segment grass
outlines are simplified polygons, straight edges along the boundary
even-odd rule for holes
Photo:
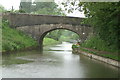
[[[55,40],[51,38],[44,38],[43,45],[45,46],[54,45],[60,43],[60,42]]]
[[[109,54],[103,54],[91,51],[86,49],[80,48],[80,50],[90,53],[100,56],[108,58],[115,60],[120,61],[120,56],[119,55]]]
[[[110,46],[106,43],[107,42],[99,38],[101,37],[98,36],[93,36],[91,37],[83,43],[80,45],[83,47],[95,49],[99,51],[106,51],[116,53],[120,52],[119,51],[118,49],[114,48],[114,46]]]
[[[23,49],[29,47],[37,46],[37,42],[33,39],[30,37],[26,35],[22,32],[15,29],[10,28],[8,22],[7,21],[3,21],[2,26],[2,52],[11,51]]]
[[[85,51],[85,52],[88,52],[96,55],[103,56],[103,57],[110,58],[110,59],[114,59],[114,60],[120,61],[120,55],[118,55],[119,50],[111,46],[107,45],[107,43],[98,37],[98,36],[93,36],[88,39],[88,40],[85,41],[84,43],[80,44],[80,50]],[[103,53],[98,53],[99,52],[91,51],[87,49],[84,49],[84,48],[90,48],[90,49],[94,49],[98,51],[105,51],[105,52],[111,52],[106,54]],[[78,48],[78,46],[77,45],[73,45],[72,48],[74,49],[74,48]],[[111,53],[111,54],[110,54]]]
[[[9,27],[9,22],[8,24],[7,20],[4,20],[2,23],[2,42],[1,40],[2,44],[2,48],[1,52],[13,51],[20,50],[25,48],[38,46],[37,42],[32,38],[28,36],[22,32],[15,29],[13,29]],[[60,43],[60,42],[50,38],[44,38],[44,43],[43,41],[44,46],[57,44]]]

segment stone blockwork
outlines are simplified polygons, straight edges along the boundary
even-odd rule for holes
[[[40,45],[42,45],[43,39],[47,33],[48,33],[54,30],[60,29],[69,30],[73,32],[74,32],[80,36],[82,42],[83,41],[86,39],[87,39],[87,37],[90,33],[91,32],[91,28],[89,27],[82,26],[78,25],[80,26],[75,26],[63,24],[48,24],[50,25],[46,24],[42,24],[44,25],[39,25],[29,26],[25,26],[17,27],[16,29],[20,30],[31,36],[38,41]]]
[[[81,24],[81,20],[84,18],[72,17],[58,16],[42,15],[25,14],[12,13],[3,13],[3,18],[8,20],[10,24],[11,29],[12,28],[15,28],[22,31],[36,39],[39,42],[41,50],[42,48],[43,39],[48,32],[58,29],[64,29],[72,31],[79,35],[80,37],[81,42],[82,42],[87,39],[87,36],[91,34],[89,33],[92,33],[92,28],[90,26]]]
[[[3,13],[3,17],[9,20],[11,28],[12,27],[27,26],[35,25],[46,24],[68,24],[77,25],[81,25],[81,23],[80,23],[83,18],[73,17],[61,16],[57,16],[45,15],[41,15],[29,14],[25,14],[21,13],[23,14],[18,13],[20,14],[16,13]]]

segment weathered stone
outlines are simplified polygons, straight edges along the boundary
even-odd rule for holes
[[[73,32],[74,32],[80,36],[80,39],[83,43],[84,39],[85,41],[87,37],[92,31],[92,28],[90,26],[82,25],[80,23],[82,19],[82,18],[73,17],[57,16],[41,15],[25,14],[8,13],[7,13],[4,13],[3,16],[3,18],[8,19],[10,23],[10,27],[15,28],[22,31],[31,36],[35,39],[37,40],[40,45],[41,50],[42,48],[43,39],[47,33],[54,30],[61,29],[69,30]]]

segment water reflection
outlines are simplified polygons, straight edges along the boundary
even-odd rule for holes
[[[6,78],[105,78],[109,77],[111,78],[118,77],[118,68],[114,67],[115,68],[109,67],[111,66],[102,62],[91,59],[82,55],[78,55],[72,54],[72,50],[71,48],[72,44],[71,43],[63,42],[64,43],[54,46],[48,47],[49,49],[44,48],[43,54],[40,54],[40,52],[36,50],[28,51],[19,52],[15,54],[11,54],[10,56],[3,56],[3,63],[6,64],[10,64],[6,66],[3,66],[3,77]],[[12,60],[12,64],[11,64],[7,62],[11,62]],[[21,62],[21,63],[18,64],[18,62]],[[17,63],[16,61],[17,59],[18,61]],[[24,64],[22,63],[23,61],[24,63]],[[27,61],[29,62],[26,62]]]

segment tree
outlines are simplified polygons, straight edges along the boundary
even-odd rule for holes
[[[94,26],[94,29],[95,33],[99,35],[101,39],[107,42],[108,46],[112,46],[112,48],[118,48],[118,41],[120,40],[118,36],[120,26],[119,24],[119,20],[117,19],[120,19],[120,3],[116,2],[116,3],[107,2],[109,3],[83,3],[81,4],[85,7],[83,9],[86,13],[87,18],[88,16],[88,20],[85,22],[88,23],[93,26]]]
[[[55,2],[38,2],[35,0],[36,1],[32,3],[34,4],[32,7],[32,12],[37,14],[41,14],[52,15],[56,15],[65,16],[65,14],[60,7],[59,9],[58,6]]]
[[[4,12],[5,10],[3,6],[1,4],[0,6],[0,12]]]
[[[62,35],[62,31],[60,30],[54,30],[56,31],[49,32],[46,36],[46,37],[51,38],[58,41],[61,35]]]
[[[20,11],[30,13],[31,12],[32,0],[21,0],[19,9]]]
[[[19,10],[20,11],[24,13],[24,12],[28,13],[39,14],[54,15],[58,15],[62,16],[60,15],[65,16],[65,14],[61,8],[58,8],[58,5],[54,2],[38,2],[38,0],[35,0],[32,4],[32,0],[21,0]]]
[[[109,45],[107,46],[112,46],[112,48],[117,48],[117,49],[119,48],[118,43],[118,42],[120,39],[118,33],[120,32],[119,28],[120,30],[120,25],[119,21],[120,17],[120,2],[106,2],[108,3],[104,2],[79,2],[77,5],[79,10],[82,11],[84,11],[85,17],[86,15],[86,20],[84,20],[84,23],[93,26],[95,34],[97,34],[102,40],[107,41],[105,42]],[[72,4],[75,2],[68,1],[68,2],[62,4],[67,5],[68,5],[68,4],[73,6],[76,4]]]

